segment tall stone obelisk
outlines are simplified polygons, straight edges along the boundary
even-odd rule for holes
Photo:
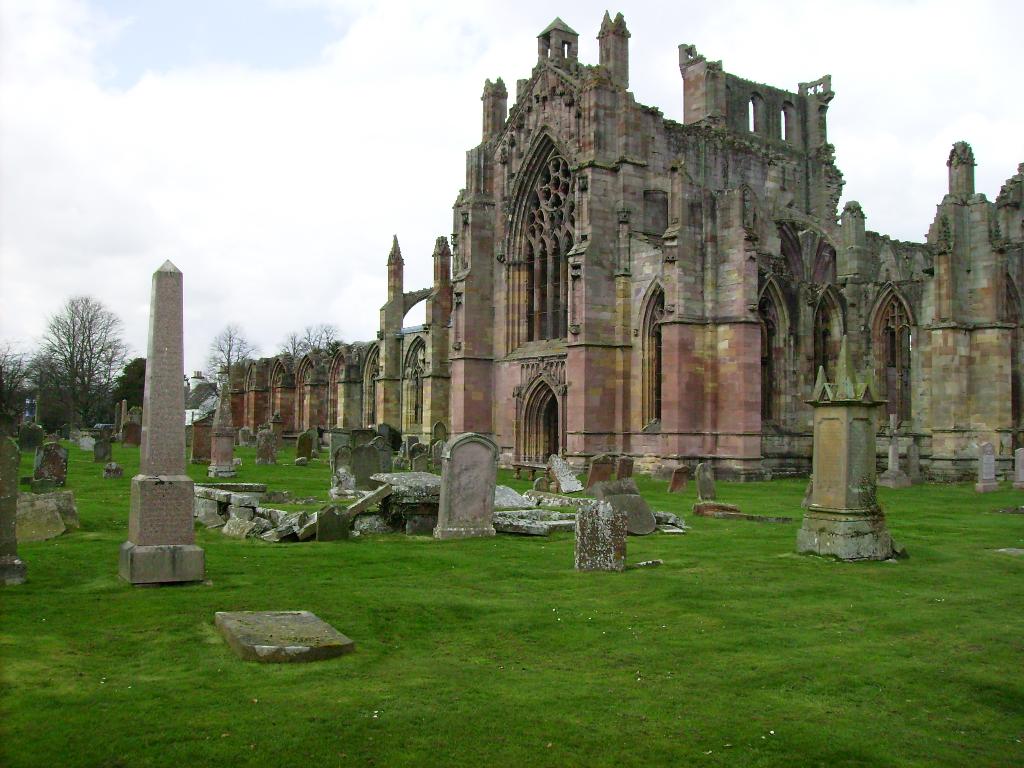
[[[185,473],[184,367],[183,354],[183,274],[168,260],[153,276],[147,363],[145,378],[139,474],[132,479],[129,537],[120,550],[120,576],[133,584],[151,584],[202,581],[205,574],[204,550],[194,544],[193,510],[193,482]]]
[[[0,585],[14,585],[23,583],[26,578],[26,567],[17,554],[16,520],[18,489],[18,475],[20,456],[19,448],[12,439],[0,436]]]

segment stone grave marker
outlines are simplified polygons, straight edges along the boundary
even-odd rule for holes
[[[442,459],[444,448],[444,441],[436,440],[431,445],[430,453],[431,457],[432,471],[436,473],[440,473],[442,465]]]
[[[410,467],[410,471],[417,472],[430,472],[430,463],[429,456],[426,454],[421,452],[412,457]]]
[[[253,445],[253,434],[250,428],[245,425],[238,430],[237,440],[239,446],[247,447]]]
[[[383,435],[378,435],[369,443],[380,453],[380,472],[391,472],[393,469],[393,453],[392,448],[387,438]]]
[[[120,549],[119,575],[132,584],[153,584],[201,581],[205,575],[205,552],[195,544],[193,513],[194,484],[185,471],[185,436],[183,326],[183,275],[171,262],[167,261],[153,274],[147,361],[144,385],[144,402],[139,474],[132,479],[128,539]]]
[[[235,653],[243,660],[265,663],[288,663],[324,660],[352,652],[355,648],[354,642],[309,611],[246,611],[242,612],[216,612],[215,626]]]
[[[33,478],[37,481],[50,481],[57,486],[62,486],[66,483],[68,464],[68,451],[58,443],[51,442],[42,444],[36,451]]]
[[[208,477],[234,477],[236,473],[233,461],[236,435],[232,422],[230,400],[230,393],[226,381],[221,388],[217,407],[215,411],[212,426],[212,432],[210,464],[208,468]]]
[[[192,425],[192,440],[190,450],[190,460],[192,464],[208,465],[211,459],[213,414],[209,414],[205,417],[194,421]]]
[[[103,477],[106,479],[119,479],[123,477],[124,472],[123,467],[115,462],[109,462],[104,466],[103,473]]]
[[[82,435],[78,441],[78,446],[80,450],[87,451],[91,451],[95,448],[96,439],[90,435]]]
[[[583,486],[578,479],[573,473],[571,468],[567,462],[556,454],[552,454],[549,458],[548,463],[548,472],[551,483],[557,486],[557,492],[564,493],[571,493],[583,490]]]
[[[438,539],[464,538],[495,535],[493,524],[495,490],[498,455],[498,445],[488,437],[473,433],[464,433],[447,445],[443,455],[440,500],[434,537]]]
[[[640,494],[637,486],[632,477],[616,480],[609,480],[597,484],[590,490],[597,500],[609,503],[618,512],[622,512],[626,517],[627,533],[635,535],[646,535],[652,533],[656,530],[657,522],[654,514],[644,498]]]
[[[356,446],[369,444],[379,434],[375,431],[377,430],[361,428],[352,430],[350,434],[351,442],[351,446],[354,450]]]
[[[716,498],[716,488],[713,468],[709,462],[702,462],[697,465],[695,472],[695,477],[699,501],[714,501]]]
[[[978,448],[978,477],[975,486],[976,492],[983,493],[997,491],[999,486],[996,477],[996,472],[995,453],[994,446],[989,442],[983,442]]]
[[[296,442],[296,446],[295,453],[296,459],[304,458],[308,461],[313,456],[313,448],[315,437],[315,431],[311,430],[306,430],[298,435]]]
[[[386,423],[380,423],[377,428],[378,435],[383,436],[390,451],[393,452],[401,450],[402,444],[402,438],[401,431]]]
[[[331,456],[331,469],[332,473],[337,472],[338,469],[343,467],[347,468],[351,466],[352,454],[351,448],[347,445],[340,445],[336,447]]]
[[[1014,451],[1014,480],[1013,485],[1014,489],[1020,490],[1024,489],[1024,448],[1019,448]]]
[[[257,433],[256,446],[256,465],[273,465],[277,463],[277,439],[275,434],[272,429],[264,427]]]
[[[45,434],[44,430],[40,425],[33,423],[25,423],[19,428],[18,445],[20,451],[34,451],[42,445]]]
[[[0,585],[11,586],[25,583],[27,567],[18,556],[16,527],[17,523],[18,475],[20,460],[19,446],[10,438],[2,437],[0,441]]]
[[[633,473],[634,461],[632,457],[624,456],[620,456],[617,461],[616,468],[616,479],[622,479],[632,477]]]
[[[447,442],[449,434],[447,428],[443,422],[438,421],[433,425],[431,433],[431,443],[439,441],[443,443]]]
[[[668,489],[668,493],[679,493],[684,491],[688,486],[690,471],[688,466],[683,465],[675,468],[672,472]]]
[[[897,414],[890,414],[890,439],[888,451],[888,462],[887,469],[877,478],[877,485],[892,488],[905,488],[911,485],[910,479],[899,466],[899,449],[897,433],[899,421]]]
[[[615,457],[605,454],[599,454],[592,458],[589,465],[585,489],[589,491],[595,484],[611,479],[615,472],[616,466],[616,461]]]
[[[380,451],[373,445],[363,444],[355,447],[351,454],[351,468],[355,481],[355,487],[360,490],[374,490],[378,484],[371,480],[371,476],[381,472],[380,459]]]
[[[142,428],[141,424],[130,421],[122,426],[122,444],[130,446],[140,446],[142,437]]]
[[[906,462],[907,468],[906,472],[912,484],[918,484],[923,481],[920,463],[920,449],[915,439],[907,447]]]
[[[602,502],[579,509],[576,516],[575,569],[582,571],[623,571],[625,567],[627,525],[625,512],[615,510],[609,502]]]
[[[109,437],[104,436],[96,439],[93,448],[93,462],[106,464],[112,460],[112,450],[111,441]]]

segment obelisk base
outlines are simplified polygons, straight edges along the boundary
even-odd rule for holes
[[[884,516],[881,512],[874,514],[852,515],[828,511],[811,506],[805,514],[802,527],[797,536],[797,549],[799,553],[829,556],[845,561],[864,560],[888,560],[898,552],[886,527]]]
[[[0,556],[0,585],[8,586],[19,585],[26,581],[26,564],[16,556],[8,555],[6,556]]]
[[[165,545],[143,546],[136,545],[129,540],[122,544],[120,551],[119,574],[121,578],[135,585],[184,583],[203,581],[205,577],[205,553],[201,547],[194,545]]]

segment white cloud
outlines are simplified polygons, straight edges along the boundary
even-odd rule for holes
[[[428,285],[433,238],[451,231],[451,204],[464,181],[464,152],[479,140],[482,79],[502,75],[514,95],[516,78],[527,77],[535,57],[534,37],[550,20],[552,6],[538,2],[462,4],[276,1],[277,5],[320,6],[338,23],[338,39],[323,50],[316,65],[284,70],[213,65],[149,72],[127,89],[102,86],[97,52],[116,35],[132,35],[132,26],[72,0],[4,2],[0,23],[0,337],[38,336],[48,313],[75,291],[95,295],[124,317],[134,349],[144,354],[150,273],[168,257],[186,273],[186,363],[201,366],[208,340],[228,321],[239,322],[268,354],[288,330],[321,321],[336,323],[348,340],[372,338],[385,290],[384,260],[395,232],[405,254],[407,289]],[[942,0],[928,3],[719,3],[712,8],[635,3],[623,8],[631,30],[631,79],[636,97],[679,120],[683,108],[675,45],[687,41],[737,74],[784,87],[831,72],[837,97],[830,111],[830,134],[847,181],[846,197],[863,203],[872,228],[906,239],[920,239],[944,190],[946,153],[956,138],[971,140],[979,162],[977,187],[991,197],[1024,157],[1024,115],[1014,57],[1023,14],[1014,3],[989,3],[963,13],[961,4]],[[556,12],[581,33],[581,59],[596,62],[596,34],[603,8],[569,1]]]

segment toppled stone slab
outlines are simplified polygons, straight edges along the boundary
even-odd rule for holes
[[[524,496],[513,489],[506,486],[499,485],[495,487],[494,502],[495,510],[510,509],[530,509],[535,506],[534,502]]]
[[[669,534],[683,534],[687,533],[687,529],[675,526],[659,524],[657,526],[657,530],[664,533]]]
[[[227,520],[227,516],[221,513],[220,508],[222,506],[215,501],[204,498],[196,497],[193,501],[193,510],[196,520],[208,528],[218,528],[223,526]]]
[[[610,503],[616,510],[620,510],[626,515],[627,523],[627,533],[634,535],[647,535],[654,532],[657,522],[653,512],[644,498],[640,495],[634,479],[630,476],[620,479],[598,482],[590,489],[596,499]]]
[[[656,521],[659,526],[671,526],[684,529],[687,527],[684,521],[675,514],[661,511],[655,511],[654,514]]]
[[[778,516],[766,516],[743,513],[736,506],[719,502],[699,502],[693,505],[693,514],[699,516],[720,519],[734,519],[765,523],[792,523],[794,518]]]
[[[80,528],[80,523],[72,491],[57,491],[43,494],[19,494],[17,501],[17,537],[19,541],[45,540],[62,534],[66,530]],[[54,512],[59,518],[63,526],[57,526],[52,522]],[[22,532],[34,538],[23,538]],[[59,527],[59,531],[53,532]]]
[[[654,567],[660,566],[664,564],[663,559],[652,559],[654,560],[642,561],[626,566],[629,570],[636,569]]]
[[[549,458],[548,463],[548,471],[551,481],[557,485],[559,491],[563,493],[569,493],[578,492],[584,490],[583,485],[575,475],[570,466],[566,461],[556,454],[552,454]]]
[[[221,529],[222,533],[228,537],[243,539],[256,534],[252,533],[257,529],[257,523],[253,520],[247,520],[237,517],[231,517]]]
[[[361,515],[356,518],[353,524],[353,532],[357,534],[372,534],[393,533],[398,532],[398,529],[389,524],[387,520],[381,515],[372,514],[374,515]]]
[[[574,532],[576,523],[574,514],[562,513],[541,509],[518,510],[501,511],[495,512],[493,524],[496,531],[502,533],[539,536],[547,536],[554,532]]]
[[[1019,557],[1024,556],[1024,548],[1001,548],[996,550],[996,552],[1013,556]]]
[[[596,505],[595,499],[584,497],[569,497],[553,493],[535,490],[529,490],[523,496],[530,500],[535,504],[552,507],[565,507],[574,508],[578,510],[584,509],[588,509]]]
[[[355,648],[354,642],[309,611],[289,611],[285,612],[216,612],[215,625],[235,653],[244,660],[268,663],[291,663],[323,660],[352,652]]]
[[[263,494],[267,492],[267,485],[263,483],[257,483],[237,482],[227,483],[203,481],[195,483],[195,488],[209,488],[230,491],[236,493],[242,493]]]

